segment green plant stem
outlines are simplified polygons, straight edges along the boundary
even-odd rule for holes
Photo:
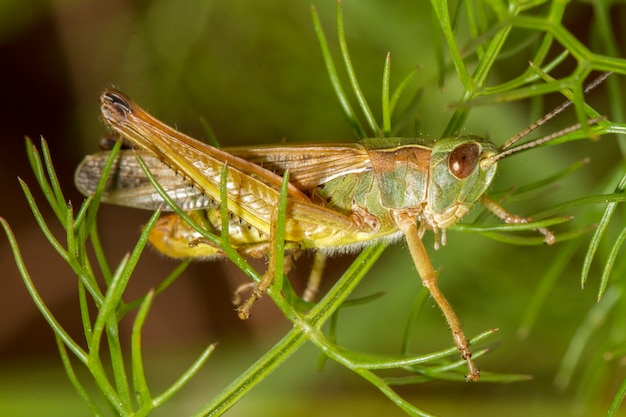
[[[307,341],[307,328],[320,328],[341,305],[356,287],[369,269],[383,252],[384,246],[372,246],[364,249],[352,265],[321,301],[316,304],[304,320],[286,304],[276,303],[296,326],[271,349],[212,400],[197,411],[194,416],[209,416],[220,415],[230,408],[238,400],[282,363]]]

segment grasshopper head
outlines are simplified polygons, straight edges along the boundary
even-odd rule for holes
[[[442,139],[434,144],[430,160],[430,174],[428,190],[428,210],[437,220],[437,227],[444,228],[455,223],[489,187],[494,177],[497,167],[497,162],[491,162],[498,151],[497,147],[486,139],[476,136],[469,135]]]

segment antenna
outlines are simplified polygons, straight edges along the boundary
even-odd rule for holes
[[[572,104],[572,100],[567,100],[546,114],[504,143],[499,149],[500,153],[488,159],[488,163],[492,164],[514,153],[538,146],[577,130],[581,128],[581,124],[579,123],[550,134],[527,143],[523,144],[511,149],[509,148],[531,132],[553,118]],[[583,93],[586,94],[607,79],[613,72],[604,72],[584,87]],[[588,125],[594,125],[601,121],[606,119],[605,116],[588,120]]]

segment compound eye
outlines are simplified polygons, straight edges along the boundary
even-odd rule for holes
[[[448,160],[448,166],[450,171],[457,179],[462,180],[468,177],[474,170],[477,164],[480,151],[478,143],[467,143],[457,146],[450,154]]]

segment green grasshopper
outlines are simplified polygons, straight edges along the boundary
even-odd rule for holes
[[[435,271],[421,239],[428,229],[435,234],[435,247],[445,244],[445,230],[456,223],[479,201],[506,223],[527,223],[528,219],[507,213],[499,204],[484,195],[496,173],[498,161],[519,151],[535,147],[580,128],[576,125],[517,147],[511,147],[521,138],[572,103],[567,102],[539,120],[499,148],[486,139],[469,134],[432,141],[421,138],[386,138],[368,139],[355,143],[285,145],[218,149],[183,134],[154,118],[118,90],[106,90],[100,98],[103,121],[137,149],[119,151],[102,197],[104,202],[140,208],[171,210],[140,167],[135,155],[142,157],[152,175],[177,204],[211,232],[220,234],[223,228],[220,206],[225,204],[228,212],[228,233],[231,246],[243,255],[259,257],[271,253],[273,232],[284,174],[289,173],[284,237],[286,248],[293,251],[309,249],[329,254],[355,251],[367,245],[397,241],[404,236],[420,277],[446,318],[456,346],[468,367],[467,380],[476,381],[480,375],[458,317],[438,287]],[[164,254],[176,258],[207,258],[224,256],[220,248],[203,240],[200,234],[174,213],[162,217],[150,236],[151,243]],[[76,171],[75,182],[80,191],[86,195],[94,192],[109,152],[103,152],[86,157]],[[247,318],[252,304],[272,284],[273,276],[270,271],[257,286],[249,300],[238,308],[240,317]],[[555,237],[548,229],[538,228],[548,244],[554,243]],[[221,201],[220,192],[225,185],[227,201]],[[221,174],[227,166],[225,179]]]

